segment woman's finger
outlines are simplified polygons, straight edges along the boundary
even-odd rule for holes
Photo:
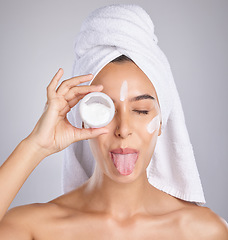
[[[104,128],[89,128],[79,129],[75,128],[75,137],[74,141],[76,141],[74,142],[82,140],[91,139],[97,137],[100,135],[108,133],[109,131],[108,129],[103,127]]]
[[[87,94],[81,94],[83,95],[78,95],[78,96],[69,101],[68,102],[69,107],[72,108]]]
[[[47,97],[50,98],[54,96],[55,96],[56,92],[56,88],[58,84],[59,81],[63,75],[64,72],[62,68],[60,68],[53,78],[49,84],[47,88]]]
[[[65,95],[71,88],[76,86],[80,84],[85,82],[90,81],[92,80],[93,76],[92,74],[88,74],[90,75],[85,75],[74,77],[70,79],[66,80],[63,81],[57,89],[56,92],[60,95]]]
[[[85,95],[91,92],[97,92],[102,91],[103,87],[102,85],[93,85],[89,86],[85,86],[73,87],[64,95],[66,96],[64,96],[67,101],[70,101],[74,99],[75,97],[76,99],[78,95]]]

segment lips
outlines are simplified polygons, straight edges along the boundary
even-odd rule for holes
[[[127,148],[117,148],[119,149],[115,149],[110,151],[111,153],[120,154],[126,154],[137,153],[139,152],[135,149]]]
[[[129,148],[118,148],[120,149],[115,149],[110,151],[111,157],[115,167],[117,168],[118,172],[122,175],[130,175],[134,170],[137,159],[138,159],[139,151]]]

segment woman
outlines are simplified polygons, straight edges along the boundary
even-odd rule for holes
[[[203,203],[204,199],[191,150],[183,119],[179,100],[166,59],[158,47],[150,20],[144,11],[140,7],[129,5],[116,5],[100,9],[91,14],[82,27],[75,48],[77,58],[75,63],[74,72],[77,76],[58,84],[63,74],[63,69],[59,70],[50,83],[47,89],[47,107],[30,135],[19,144],[0,169],[1,213],[0,233],[1,239],[105,239],[228,239],[227,228],[221,219],[209,209],[198,206],[194,203]],[[73,146],[77,146],[77,151],[73,152],[79,164],[85,154],[76,144],[85,139],[89,139],[90,148],[97,165],[91,178],[78,188],[45,204],[35,204],[19,207],[6,212],[15,195],[31,172],[46,156],[62,150],[70,145],[66,154],[71,164]],[[77,102],[88,93],[102,91],[113,99],[116,111],[114,118],[106,127],[97,129],[80,129],[71,125],[65,115],[72,109],[72,115],[77,114]],[[171,166],[167,159],[173,159]],[[173,181],[168,185],[167,180]],[[66,181],[66,188],[70,183]],[[153,153],[155,158],[151,161]]]

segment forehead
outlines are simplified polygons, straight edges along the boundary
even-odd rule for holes
[[[127,62],[115,63],[110,63],[105,66],[97,75],[94,79],[91,85],[93,85],[102,84],[104,87],[103,92],[107,93],[109,96],[116,97],[112,95],[119,94],[120,89],[124,81],[127,81],[128,88],[128,92],[130,95],[145,94],[145,93],[149,94],[153,96],[157,99],[157,97],[155,89],[153,85],[149,79],[146,75],[137,65],[132,62],[129,62],[125,61]]]

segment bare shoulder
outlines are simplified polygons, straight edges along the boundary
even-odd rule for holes
[[[184,223],[185,227],[186,234],[188,235],[189,239],[212,240],[228,240],[228,228],[226,222],[220,217],[216,214],[210,209],[206,207],[202,207],[196,206],[195,207],[184,210],[185,215],[183,223]]]
[[[19,239],[27,240],[34,239],[34,233],[40,230],[45,222],[50,222],[50,219],[55,217],[56,215],[61,214],[59,210],[58,206],[48,203],[44,203],[42,204],[31,204],[23,206],[16,207],[9,210],[6,214],[2,220],[0,224],[0,236],[4,236],[3,239],[14,239],[21,240]]]
[[[13,208],[8,211],[2,220],[0,224],[0,235],[3,236],[3,239],[33,239],[32,232],[31,224],[33,221],[33,217],[35,217],[35,209],[37,209],[37,205],[36,204],[32,204],[30,205],[22,206]]]
[[[9,210],[4,217],[2,222],[32,222],[30,221],[39,218],[43,218],[53,212],[54,213],[57,207],[56,206],[56,205],[49,203],[36,203],[32,204],[21,206],[16,207]]]

